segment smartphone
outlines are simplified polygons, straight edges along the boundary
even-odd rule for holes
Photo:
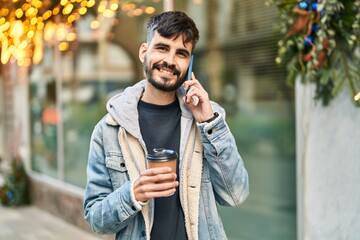
[[[192,76],[192,72],[194,57],[193,53],[190,58],[190,61],[187,72],[187,80],[191,80]],[[190,89],[189,87],[186,91],[185,96]]]
[[[191,55],[190,60],[190,61],[187,73],[187,80],[191,80],[192,78],[192,70],[194,59],[194,55]],[[192,99],[193,105],[197,105],[199,101],[199,98],[197,96],[193,96]],[[186,95],[190,89],[190,87],[186,90],[185,95]]]
[[[193,53],[190,58],[190,62],[188,67],[187,76],[187,80],[190,80],[192,76],[192,70],[194,58],[194,57]]]

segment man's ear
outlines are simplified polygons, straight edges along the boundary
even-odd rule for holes
[[[143,43],[140,47],[139,52],[139,58],[142,63],[144,63],[145,59],[145,57],[147,50],[147,43]]]

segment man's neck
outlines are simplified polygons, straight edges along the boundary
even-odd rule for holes
[[[153,104],[158,105],[166,105],[170,104],[174,102],[176,98],[176,93],[175,91],[169,92],[167,92],[157,89],[154,87],[148,82],[145,87],[145,90],[141,99],[142,101]]]

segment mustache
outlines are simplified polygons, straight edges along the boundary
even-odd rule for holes
[[[180,71],[177,69],[175,65],[171,65],[164,61],[163,63],[155,63],[152,68],[152,69],[156,69],[167,68],[173,71],[174,75],[180,76],[178,75],[180,75]]]

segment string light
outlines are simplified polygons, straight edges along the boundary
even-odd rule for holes
[[[99,29],[102,18],[114,18],[119,11],[126,13],[129,16],[139,16],[143,14],[155,14],[155,7],[141,5],[140,7],[136,6],[141,3],[141,0],[103,0],[99,1],[91,0],[63,0],[57,1],[47,0],[43,1],[39,0],[16,0],[8,1],[0,0],[2,6],[0,10],[0,62],[3,64],[16,61],[19,66],[27,66],[40,63],[43,57],[43,47],[45,44],[50,47],[56,46],[61,51],[68,51],[70,48],[70,43],[76,40],[76,22],[80,17],[89,13],[97,15],[96,19],[91,22],[91,29]],[[159,2],[153,0],[154,3]],[[91,10],[93,7],[95,11]]]

